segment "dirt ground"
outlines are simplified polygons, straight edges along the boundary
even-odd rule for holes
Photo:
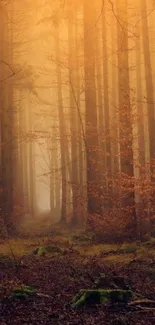
[[[38,325],[42,324],[47,325],[94,325],[124,325],[155,324],[155,312],[154,308],[147,310],[127,310],[123,307],[116,310],[110,310],[108,305],[100,305],[84,306],[77,310],[72,308],[70,304],[72,298],[80,289],[91,288],[94,280],[101,273],[108,275],[113,274],[127,278],[131,284],[131,289],[138,294],[148,299],[155,299],[155,271],[154,248],[152,248],[152,254],[143,251],[143,254],[127,253],[118,252],[112,253],[113,247],[105,245],[104,248],[100,245],[98,248],[89,243],[77,243],[74,245],[68,239],[60,240],[60,238],[44,239],[21,239],[15,240],[9,243],[1,243],[0,258],[0,286],[8,286],[8,288],[21,283],[35,288],[38,292],[43,294],[43,296],[32,296],[25,300],[19,300],[1,299],[0,308],[0,325],[21,325],[34,324]],[[32,254],[33,249],[39,245],[39,244],[51,243],[50,244],[61,247],[62,253],[52,253],[39,256]],[[12,252],[9,252],[11,246]]]

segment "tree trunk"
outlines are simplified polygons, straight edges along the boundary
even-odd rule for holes
[[[0,102],[0,113],[1,117],[0,134],[1,146],[0,169],[0,191],[1,189],[0,197],[0,201],[1,215],[4,221],[6,227],[9,234],[11,234],[14,229],[13,220],[12,216],[13,216],[13,160],[13,121],[12,98],[12,86],[11,82],[9,78],[3,81],[6,77],[6,63],[11,64],[12,60],[12,51],[10,50],[12,39],[9,23],[8,14],[7,17],[1,9],[0,12],[0,34],[1,38],[0,63]],[[7,37],[7,42],[5,41]]]
[[[61,200],[61,222],[66,223],[67,214],[66,199],[66,192],[67,186],[66,181],[67,181],[66,160],[66,152],[67,148],[66,144],[65,123],[62,94],[62,80],[60,62],[60,49],[59,30],[59,22],[55,24],[55,44],[56,64],[56,71],[58,87],[57,86],[58,106],[59,121],[60,137],[60,143],[61,163],[61,175],[62,179]]]
[[[128,51],[128,31],[127,8],[127,1],[125,0],[121,1],[117,0],[117,13],[119,21],[117,24],[118,28],[117,32],[118,38],[118,77],[118,83],[119,105],[119,130],[120,152],[121,174],[121,186],[122,206],[123,218],[131,218],[132,232],[134,238],[137,234],[137,225],[135,205],[135,195],[134,180],[133,157],[133,152],[132,145],[133,141],[132,128],[132,123],[131,116],[132,108],[130,102],[130,93],[129,74]]]
[[[148,216],[150,216],[154,215],[155,211],[154,202],[154,196],[155,194],[154,187],[155,178],[154,174],[155,156],[155,117],[154,108],[155,110],[154,103],[154,91],[152,73],[151,63],[150,50],[150,45],[148,27],[147,8],[146,4],[146,0],[141,0],[140,3],[141,14],[142,24],[142,36],[143,44],[144,66],[145,71],[146,91],[147,111],[148,123],[149,143],[150,165],[150,173],[151,187],[149,196],[148,201]]]
[[[110,127],[109,125],[110,121],[110,115],[109,94],[109,84],[108,79],[109,75],[108,62],[108,55],[107,28],[106,11],[106,7],[105,5],[103,10],[102,17],[102,36],[103,56],[103,98],[104,106],[105,126],[105,159],[106,163],[105,167],[106,171],[106,178],[107,190],[106,188],[107,195],[108,201],[107,199],[107,204],[104,205],[108,207],[111,206],[112,188],[112,178],[111,157],[111,148]]]
[[[98,152],[99,148],[98,143],[98,134],[97,111],[96,95],[95,74],[95,36],[95,9],[93,3],[89,1],[84,0],[84,61],[85,83],[85,101],[86,131],[85,135],[86,141],[86,150],[87,172],[87,198],[88,196],[87,210],[89,214],[94,214],[99,212],[98,195]]]
[[[136,30],[137,34],[136,43],[136,88],[137,92],[136,96],[137,102],[137,113],[138,121],[137,125],[138,141],[138,160],[137,164],[141,166],[137,170],[138,183],[139,183],[142,194],[137,193],[137,218],[138,230],[139,238],[142,239],[146,231],[146,216],[147,218],[146,211],[146,202],[145,196],[146,198],[145,190],[143,194],[143,187],[146,179],[145,166],[145,144],[144,137],[145,139],[144,130],[144,118],[143,111],[144,105],[142,102],[142,96],[143,92],[142,85],[142,74],[141,67],[142,63],[141,52],[141,46],[140,42],[141,32],[140,23],[138,23]]]
[[[75,101],[76,91],[76,62],[75,41],[75,18],[72,12],[73,11],[69,12],[68,23],[68,35],[69,57],[69,78],[70,82],[69,86],[70,108],[70,119],[71,141],[71,174],[72,196],[72,205],[73,207],[71,224],[75,226],[79,224],[78,207],[78,186],[79,188],[78,179],[78,175],[79,171],[78,166],[78,142],[77,135],[78,137],[77,120],[78,116],[77,115],[77,110]]]
[[[32,135],[33,130],[32,121],[32,109],[31,107],[27,107],[28,115],[28,124],[30,136],[30,139],[28,145],[28,149],[29,153],[28,157],[29,169],[29,190],[30,206],[30,210],[32,217],[34,216],[36,208],[36,199],[35,182],[35,168],[34,151],[34,141]]]
[[[104,109],[103,104],[103,96],[102,73],[100,65],[101,65],[100,57],[102,56],[99,36],[100,38],[100,30],[97,24],[96,28],[95,49],[96,78],[97,90],[97,94],[98,114],[98,127],[99,135],[98,139],[99,143],[99,175],[100,173],[99,182],[100,185],[99,194],[100,201],[99,199],[100,207],[100,212],[101,216],[104,212],[104,209],[106,205],[104,198],[104,193],[108,192],[107,191],[107,187],[106,180],[107,173],[106,166],[107,168],[106,159],[106,147],[105,142],[106,144],[105,135],[105,124],[103,110]],[[98,16],[96,13],[96,18],[97,20]]]

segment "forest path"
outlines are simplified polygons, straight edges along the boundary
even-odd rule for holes
[[[43,235],[49,234],[54,224],[58,222],[57,218],[56,218],[53,216],[52,216],[50,211],[43,211],[36,213],[32,218],[31,214],[26,214],[23,216],[21,221],[19,220],[18,222],[17,229],[21,235],[25,236],[26,235],[40,235],[45,234]]]

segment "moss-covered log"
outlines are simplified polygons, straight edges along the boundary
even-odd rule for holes
[[[14,288],[11,293],[11,298],[14,299],[25,299],[29,297],[29,296],[33,296],[37,294],[37,290],[29,286],[23,285],[24,286]]]
[[[114,304],[115,303],[122,303],[126,304],[132,299],[133,295],[132,291],[131,290],[111,289],[100,289],[96,290],[90,289],[81,289],[79,293],[74,297],[71,303],[72,308],[78,308],[85,305],[99,304],[110,303]]]
[[[0,286],[0,302],[6,300],[8,300],[7,301],[11,299],[12,300],[26,300],[31,297],[33,296],[42,297],[49,297],[49,295],[41,293],[38,293],[37,290],[29,286],[25,285],[19,285],[19,286],[11,288],[10,288],[6,286]]]

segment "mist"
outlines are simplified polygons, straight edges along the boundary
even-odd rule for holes
[[[36,290],[44,289],[50,304],[54,307],[49,291],[52,282],[57,296],[56,278],[59,271],[62,290],[61,307],[56,299],[56,314],[63,314],[62,322],[56,315],[56,324],[88,324],[92,322],[83,310],[84,323],[76,312],[71,312],[71,321],[66,320],[63,307],[65,299],[71,301],[71,297],[79,290],[89,290],[81,297],[82,301],[91,296],[91,290],[100,290],[94,283],[99,283],[104,292],[94,291],[95,306],[105,301],[119,305],[122,298],[126,307],[131,308],[134,293],[140,292],[142,297],[154,301],[154,294],[147,294],[147,285],[152,290],[153,284],[147,280],[147,270],[144,286],[140,285],[143,281],[138,266],[138,260],[145,261],[149,268],[154,259],[155,223],[155,87],[155,2],[143,0],[35,0],[0,0],[0,227],[0,255],[5,260],[2,264],[9,280],[18,284],[36,286]],[[136,281],[133,275],[131,288],[124,283],[124,266],[129,267],[136,263],[135,271],[140,282],[135,285]],[[40,323],[35,319],[35,324],[50,324],[43,311]],[[109,324],[116,325],[113,316],[104,320]],[[71,304],[75,309],[81,307],[81,300]],[[36,268],[41,269],[41,275],[35,280]],[[99,309],[98,324],[102,324],[101,309]],[[50,279],[49,288],[44,278],[44,273]],[[113,292],[116,288],[120,291],[119,297]],[[120,264],[120,271],[123,281],[118,281]],[[108,278],[108,267],[113,277]],[[17,315],[13,324],[19,324]],[[83,283],[81,279],[80,267],[83,273]],[[92,307],[91,312],[94,323],[95,319]],[[5,310],[4,324],[7,318],[7,311]],[[64,290],[66,280],[69,288]],[[13,275],[14,269],[16,274],[16,281]],[[112,290],[112,295],[105,290]],[[33,324],[31,317],[28,324]],[[45,261],[45,272],[42,267]],[[28,277],[32,270],[32,278]],[[23,322],[20,314],[20,324]],[[153,275],[150,281],[154,281]]]

